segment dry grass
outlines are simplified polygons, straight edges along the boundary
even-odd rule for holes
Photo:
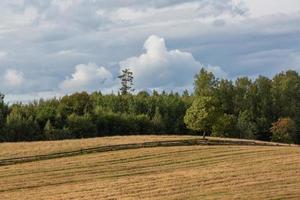
[[[133,199],[288,199],[300,199],[300,147],[233,146],[192,146],[190,147],[170,147],[129,150],[93,154],[27,163],[0,167],[0,199]]]
[[[122,144],[137,143],[172,140],[187,139],[191,139],[202,138],[199,136],[178,136],[172,135],[168,136],[148,135],[146,136],[125,136],[127,137],[122,136],[104,137],[98,138],[80,139],[68,140],[52,141],[30,142],[8,143],[0,143],[0,159],[38,155],[48,154],[55,153],[78,150],[88,148],[104,146]]]

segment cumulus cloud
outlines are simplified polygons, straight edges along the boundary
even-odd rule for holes
[[[4,76],[4,78],[5,84],[11,87],[18,87],[22,85],[24,83],[25,79],[23,73],[21,71],[13,70],[15,69],[11,69],[7,70]]]
[[[193,77],[204,65],[203,65],[195,59],[191,53],[178,50],[168,50],[165,43],[164,39],[154,35],[152,35],[145,41],[144,46],[146,52],[137,57],[132,57],[120,62],[121,70],[125,68],[129,68],[133,72],[135,79],[135,83],[136,87],[143,89],[152,88],[162,88],[181,87],[188,86],[192,85]],[[213,72],[218,76],[225,77],[226,73],[218,66],[208,66],[207,69]]]
[[[113,77],[110,71],[108,71],[105,67],[99,66],[101,67],[98,66],[94,63],[90,63],[86,64],[80,64],[75,66],[75,72],[70,76],[72,77],[67,77],[60,85],[60,89],[67,91],[75,91],[88,90],[86,91],[94,90],[107,87],[109,85],[111,86],[113,83]]]

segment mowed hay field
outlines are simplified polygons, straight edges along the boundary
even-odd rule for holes
[[[146,148],[97,153],[18,164],[4,166],[0,166],[0,199],[300,199],[300,147],[244,146],[222,146],[190,146]],[[13,144],[16,148],[18,144]]]
[[[188,135],[186,136],[170,135],[166,136],[150,135],[145,136],[123,136],[103,137],[83,139],[64,140],[56,141],[27,142],[9,143],[0,143],[0,159],[6,159],[11,158],[28,156],[49,154],[76,150],[90,148],[113,145],[127,144],[136,143],[150,142],[163,141],[182,140],[191,139],[198,139],[203,137],[197,136],[192,136]]]

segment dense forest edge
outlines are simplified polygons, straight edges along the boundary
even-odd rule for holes
[[[54,98],[46,100],[42,99],[27,104],[15,103],[10,105],[4,102],[4,95],[0,94],[0,142],[7,142],[70,139],[118,135],[169,134],[197,134],[224,137],[239,138],[300,144],[300,77],[297,72],[291,70],[277,74],[271,79],[260,75],[254,80],[247,77],[239,77],[235,81],[215,78],[214,74],[203,69],[194,77],[194,91],[191,95],[186,89],[182,94],[171,92],[160,92],[154,91],[150,93],[143,91],[133,93],[133,74],[127,69],[119,76],[122,86],[118,94],[103,94],[99,91],[91,93],[83,92],[66,95],[60,98]]]

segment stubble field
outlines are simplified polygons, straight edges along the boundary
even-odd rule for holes
[[[0,199],[300,199],[300,149],[296,146],[251,146],[229,145],[217,145],[207,146],[181,146],[167,147],[145,148],[96,153],[17,164],[0,166]],[[3,145],[12,145],[16,148],[21,144],[0,144],[1,158],[7,158],[4,154]],[[77,141],[66,141],[71,149],[75,148],[71,143],[77,144],[81,142]],[[27,156],[37,153],[32,150],[25,150]],[[147,136],[138,136],[140,140],[148,141]],[[126,142],[138,141],[131,135],[131,140]],[[163,136],[161,139],[171,140],[167,136]],[[150,140],[159,140],[160,135],[155,139],[151,138]],[[30,143],[34,146],[41,143]],[[70,150],[66,146],[64,150]],[[97,144],[100,143],[101,137]],[[112,142],[108,144],[116,144]]]

